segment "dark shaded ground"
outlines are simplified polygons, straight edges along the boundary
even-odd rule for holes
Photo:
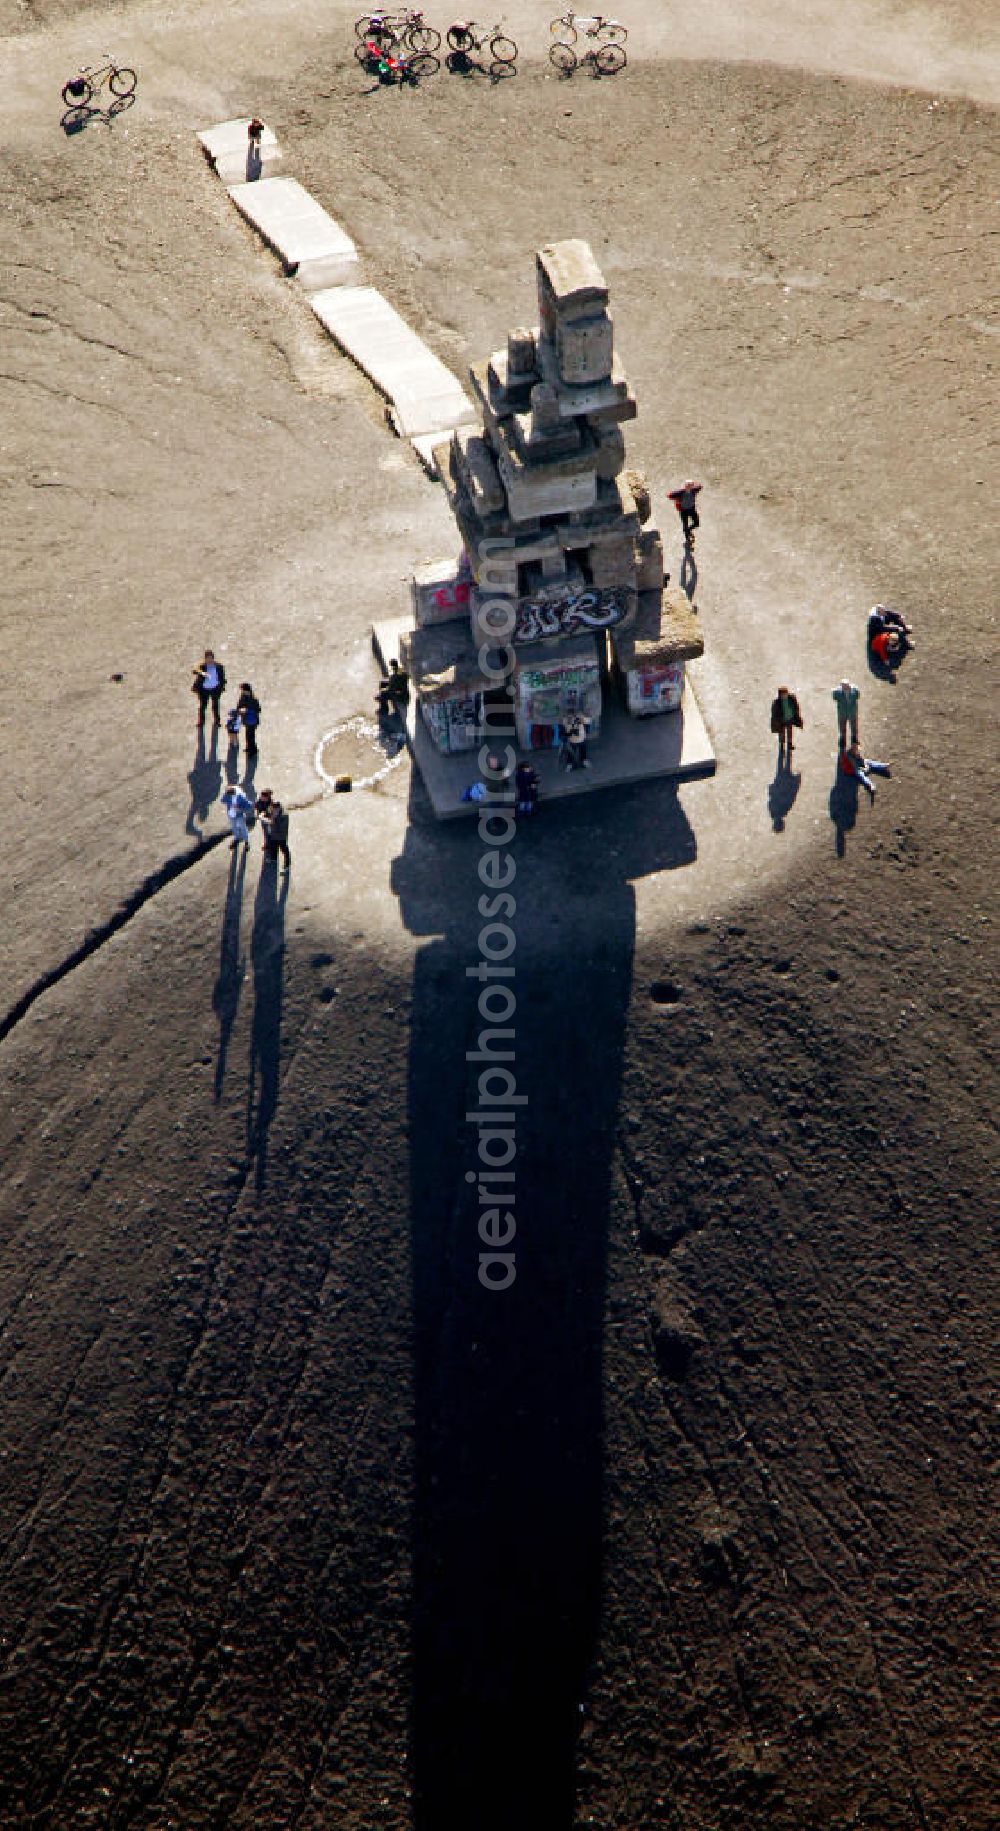
[[[336,23],[307,6],[268,14],[135,16],[141,102],[111,128],[63,138],[52,103],[72,45],[23,33],[0,141],[6,163],[2,390],[3,642],[16,688],[1,701],[10,822],[0,1136],[0,1824],[37,1831],[489,1830],[988,1831],[996,1814],[995,1200],[992,676],[990,197],[995,123],[985,108],[750,66],[630,62],[628,85],[547,86],[539,64],[502,89],[503,135],[485,136],[484,94],[468,83],[363,102]],[[454,364],[524,315],[527,250],[551,233],[594,233],[642,412],[635,441],[658,489],[695,465],[707,478],[697,589],[709,643],[703,689],[722,763],[717,781],[545,811],[518,841],[518,1283],[489,1299],[476,1282],[468,1111],[478,925],[475,830],[437,829],[399,771],[382,791],[293,810],[291,884],[196,835],[231,759],[193,754],[187,667],[213,638],[265,689],[260,781],[305,800],[314,741],[372,699],[366,625],[444,538],[440,503],[391,442],[366,391],[322,355],[302,311],[192,158],[191,125],[241,109],[249,91],[276,117],[302,177],[347,216],[390,294]],[[911,616],[921,645],[893,688],[863,675],[864,736],[895,768],[874,809],[834,807],[833,659],[861,679],[863,612],[879,596]],[[786,653],[807,715],[793,782],[777,778],[765,711]]]

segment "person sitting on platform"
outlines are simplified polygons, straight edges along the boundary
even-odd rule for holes
[[[389,663],[389,673],[380,683],[377,697],[378,711],[386,716],[397,711],[403,718],[409,702],[410,686],[408,673],[402,669],[397,658],[393,657]]]

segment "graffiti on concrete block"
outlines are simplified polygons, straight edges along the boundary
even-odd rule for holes
[[[630,608],[630,595],[627,589],[617,587],[602,589],[593,588],[569,591],[560,596],[542,601],[522,600],[518,604],[513,640],[517,643],[527,643],[548,637],[571,635],[582,631],[613,628],[624,620]]]
[[[446,582],[434,591],[433,598],[434,604],[440,609],[452,608],[456,610],[466,609],[469,604],[471,587],[467,580],[458,579]]]

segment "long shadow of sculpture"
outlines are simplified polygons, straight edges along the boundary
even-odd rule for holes
[[[612,1168],[635,935],[634,879],[691,862],[696,844],[673,789],[666,785],[597,798],[585,807],[544,808],[514,838],[513,916],[479,877],[480,860],[499,849],[480,838],[472,821],[436,827],[418,786],[404,850],[393,866],[393,885],[410,932],[433,937],[418,954],[414,977],[409,1092],[416,1424],[412,1750],[416,1831],[572,1831],[576,1740],[600,1611],[602,1530],[602,1332]],[[513,1088],[489,1068],[497,1046],[513,1052],[505,1067],[516,1078],[515,1154],[502,1176],[483,1170],[483,1127],[466,1117]],[[514,933],[513,977],[477,977],[488,953],[506,944],[487,928],[494,913]],[[479,1255],[495,1251],[509,1213],[517,1230],[484,1273],[505,1284],[507,1254],[514,1253],[514,1282],[486,1289]],[[503,1023],[504,996],[480,1000],[485,988],[510,987],[517,1011]],[[482,1036],[509,1027],[514,1039]]]
[[[247,1109],[247,1153],[255,1159],[255,1184],[259,1192],[266,1182],[268,1132],[277,1107],[279,1079],[285,948],[284,921],[289,884],[288,873],[279,876],[276,861],[264,858],[255,901],[251,948],[254,994]]]

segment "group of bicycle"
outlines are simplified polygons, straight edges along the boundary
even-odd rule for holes
[[[395,11],[380,10],[367,13],[355,21],[355,56],[361,65],[382,82],[416,83],[440,70],[442,34],[426,22],[423,11],[407,8]],[[625,68],[627,29],[617,20],[600,15],[579,15],[570,10],[550,23],[549,61],[564,75],[571,76],[581,63],[589,64],[594,75],[611,76]],[[455,21],[446,32],[448,70],[464,74],[479,68],[494,80],[515,74],[519,52],[516,42],[503,29],[501,22],[488,27],[472,19]],[[594,41],[581,49],[582,40]]]

